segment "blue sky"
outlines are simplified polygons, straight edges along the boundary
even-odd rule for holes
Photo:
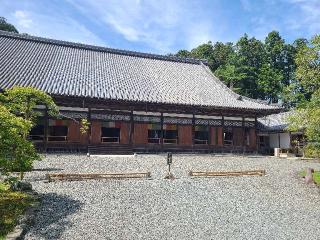
[[[0,16],[4,16],[10,22],[16,26],[19,31],[34,35],[63,40],[79,42],[116,48],[164,54],[175,52],[180,49],[191,49],[202,43],[209,41],[236,41],[245,33],[263,40],[268,32],[277,29],[287,42],[291,42],[300,37],[308,38],[320,32],[320,0],[103,0],[0,0]]]

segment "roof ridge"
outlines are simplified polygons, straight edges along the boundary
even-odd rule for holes
[[[122,55],[147,58],[169,61],[186,63],[193,64],[203,64],[207,65],[208,63],[206,59],[185,58],[173,56],[162,55],[160,54],[146,53],[134,51],[118,49],[99,46],[86,44],[82,43],[78,43],[67,41],[41,37],[31,35],[27,34],[21,34],[4,31],[0,30],[0,36],[31,41],[57,45],[70,47],[90,50],[95,51],[105,52]]]
[[[208,66],[201,64],[206,71],[211,75],[217,84],[218,84],[232,95],[238,100],[244,99],[248,101],[250,101],[261,104],[268,106],[273,106],[269,104],[264,103],[266,102],[265,101],[251,98],[241,95],[235,92],[228,87],[227,86],[227,85],[215,76],[213,72],[209,69],[208,70]],[[277,107],[281,108],[283,107],[276,105],[272,105],[275,107]]]

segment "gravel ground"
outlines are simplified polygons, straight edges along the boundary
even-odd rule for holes
[[[165,155],[144,155],[121,157],[94,156],[88,157],[80,155],[47,155],[44,160],[35,164],[35,171],[27,174],[26,178],[32,181],[33,187],[44,198],[37,212],[34,225],[26,235],[24,239],[314,239],[320,236],[320,197],[318,187],[308,186],[297,176],[297,172],[308,167],[320,169],[320,162],[259,157],[196,155],[173,155],[172,172],[177,180],[164,180],[167,169]],[[152,180],[93,180],[74,182],[59,182],[45,183],[43,179],[46,173],[62,172],[71,173],[133,172],[136,171],[151,171]],[[267,174],[263,176],[200,178],[191,178],[186,175],[191,170],[244,170],[265,169]]]

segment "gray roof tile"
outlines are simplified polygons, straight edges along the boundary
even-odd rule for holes
[[[0,89],[10,88],[16,85],[25,86],[32,86],[51,94],[67,96],[75,96],[104,99],[175,104],[215,107],[260,110],[276,110],[280,107],[265,104],[255,100],[244,97],[239,101],[239,96],[226,87],[222,82],[213,75],[207,65],[196,59],[187,59],[106,48],[35,37],[27,35],[14,34],[0,31]]]
[[[293,114],[292,110],[288,112],[283,112],[276,114],[272,114],[264,117],[258,118],[258,125],[260,129],[260,130],[265,131],[271,131],[269,132],[276,131],[285,131],[288,126],[287,117]]]

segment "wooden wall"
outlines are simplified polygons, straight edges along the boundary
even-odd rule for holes
[[[244,140],[244,130],[241,128],[234,128],[233,131],[233,142],[234,146],[243,146]]]
[[[79,124],[74,121],[70,120],[72,121],[69,121],[68,128],[68,132],[67,139],[68,137],[68,142],[80,142],[80,128]]]
[[[133,143],[136,144],[148,144],[148,124],[142,123],[135,123],[134,126]]]
[[[99,121],[92,121],[91,124],[91,143],[93,144],[97,144],[101,143],[101,122]]]
[[[249,132],[249,147],[254,150],[258,149],[257,148],[256,141],[256,130],[254,129],[250,129]]]
[[[130,123],[122,122],[121,121],[120,132],[120,144],[128,144],[129,142],[129,135],[130,127]]]
[[[178,135],[179,145],[192,145],[192,126],[190,125],[181,125],[179,126],[178,127]]]
[[[218,139],[217,144],[219,146],[223,146],[223,128],[221,127],[217,127],[216,129],[218,137],[216,138]]]

